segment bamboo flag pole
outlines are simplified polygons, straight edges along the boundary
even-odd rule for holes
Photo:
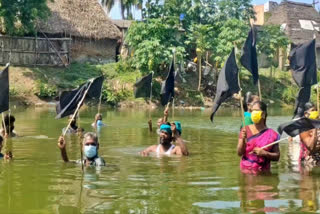
[[[4,114],[2,111],[2,122],[4,127],[5,135],[7,135],[6,125],[5,122],[4,118]]]
[[[262,101],[262,95],[261,90],[260,79],[258,79],[258,89],[260,101]]]
[[[240,105],[242,117],[240,118],[242,118],[242,122],[243,126],[241,127],[245,127],[245,124],[244,111],[242,96],[242,89],[240,85],[240,71],[241,71],[239,68],[238,77],[238,83],[240,88],[239,93]]]
[[[80,136],[79,134],[80,146],[80,156],[82,157],[80,157],[82,172],[84,172],[83,156],[83,152],[82,149],[83,145],[82,138],[82,133],[83,135],[82,130]],[[78,115],[78,127],[79,131],[81,130],[80,127],[81,129],[80,118],[80,112]]]
[[[279,143],[281,142],[289,139],[289,137],[287,137],[282,139],[281,139],[272,143],[262,147],[260,147],[260,149],[264,149]],[[254,153],[252,152],[248,153],[250,154]]]
[[[320,109],[320,100],[319,95],[320,97],[319,88],[319,81],[317,84],[317,111],[319,111]],[[317,62],[317,49],[315,44],[315,59]],[[316,35],[314,32],[313,39],[317,40],[316,39]]]
[[[81,106],[81,105],[83,102],[92,84],[94,79],[92,79],[91,78],[90,83],[83,96],[80,102],[79,102],[77,107],[70,121],[63,134],[63,136],[65,136],[71,124],[71,123],[74,119]]]
[[[174,95],[172,98],[172,117],[174,121],[174,117],[175,113],[174,114],[175,110],[175,108]],[[176,50],[174,47],[173,54],[174,52],[173,61],[174,71],[176,71],[175,67],[176,57]]]
[[[152,102],[152,97],[153,93],[152,95],[152,90],[153,84],[151,79],[150,91],[149,106],[149,118],[151,121],[151,116]],[[152,70],[152,78],[153,80],[154,73]]]
[[[98,112],[100,114],[101,109],[102,95],[103,83],[102,83],[100,95],[99,99]]]

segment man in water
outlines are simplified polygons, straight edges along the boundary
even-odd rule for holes
[[[66,130],[66,127],[62,129],[62,133],[65,133],[65,130],[67,135],[68,134],[77,134],[78,131],[77,120],[75,116],[72,120],[72,116],[73,115],[69,116],[69,122],[71,121],[70,125],[67,131]]]
[[[95,128],[105,126],[105,125],[102,121],[102,114],[101,113],[97,113],[95,116],[95,121],[90,125]]]
[[[142,156],[147,156],[151,153],[155,153],[158,155],[177,155],[182,156],[182,155],[186,156],[190,154],[189,153],[186,145],[180,136],[181,134],[181,127],[180,123],[175,122],[177,123],[173,123],[170,125],[166,124],[162,124],[160,127],[160,144],[156,145],[153,145],[149,147],[143,151],[141,153]],[[173,141],[175,141],[176,145],[172,144]]]
[[[95,133],[89,132],[85,134],[83,138],[82,149],[84,153],[84,157],[83,164],[86,166],[105,166],[105,162],[103,158],[99,157],[98,154],[99,147],[98,138]],[[66,147],[66,143],[64,137],[62,136],[61,135],[58,141],[58,146],[60,149],[62,158],[64,162],[69,162],[80,163],[81,165],[81,160],[74,161],[70,161],[67,155]]]
[[[16,132],[14,130],[15,117],[12,115],[7,115],[4,117],[4,121],[2,123],[1,135],[4,137],[6,134],[9,137],[16,137]]]

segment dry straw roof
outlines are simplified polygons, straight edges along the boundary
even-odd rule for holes
[[[276,9],[266,23],[267,24],[276,24],[280,25],[284,28],[286,33],[291,40],[296,44],[300,44],[312,39],[314,37],[314,33],[318,39],[320,37],[319,33],[320,29],[320,16],[318,12],[313,8],[311,4],[300,3],[291,1],[283,1]],[[317,39],[317,46],[320,46],[320,40]]]
[[[121,35],[119,30],[107,17],[105,13],[100,5],[97,0],[55,0],[52,2],[48,0],[48,6],[51,11],[51,15],[46,23],[42,23],[39,25],[40,30],[46,33],[55,34],[61,34],[61,33],[74,36],[81,37],[97,39],[119,39]]]

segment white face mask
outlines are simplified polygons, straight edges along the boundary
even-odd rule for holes
[[[84,153],[87,158],[92,158],[96,156],[97,154],[97,147],[92,145],[85,145],[84,149]]]

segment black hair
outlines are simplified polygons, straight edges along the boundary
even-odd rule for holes
[[[4,142],[3,141],[3,138],[0,134],[0,143]]]
[[[307,102],[304,106],[304,112],[306,112],[312,108],[315,108],[315,105],[313,103],[309,102]]]

